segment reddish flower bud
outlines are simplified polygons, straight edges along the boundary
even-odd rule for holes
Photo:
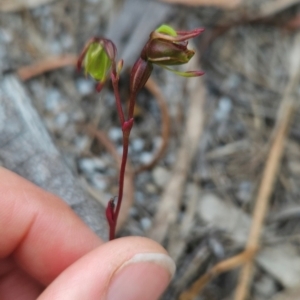
[[[115,224],[115,206],[114,199],[110,199],[107,205],[106,212],[106,217],[110,227],[113,227]]]
[[[203,72],[199,71],[180,72],[168,68],[168,66],[173,65],[179,65],[187,63],[193,56],[195,52],[192,50],[187,48],[188,44],[188,39],[198,36],[204,30],[201,28],[190,31],[176,31],[171,27],[167,25],[161,25],[158,29],[152,32],[149,40],[143,49],[141,54],[141,58],[145,61],[161,66],[179,75],[188,77],[199,76],[203,75]]]
[[[152,64],[148,61],[146,61],[141,58],[139,58],[134,65],[131,71],[130,82],[130,93],[136,94],[139,90],[143,88],[151,74],[153,68]]]
[[[178,65],[187,63],[193,56],[195,52],[193,50],[187,49],[186,45],[178,43],[174,43],[160,39],[153,39],[148,45],[144,52],[144,54],[150,62],[155,63],[161,65]]]

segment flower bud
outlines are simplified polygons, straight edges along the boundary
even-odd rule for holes
[[[115,205],[113,197],[112,199],[110,199],[107,205],[106,210],[106,217],[110,227],[113,227],[115,224]]]
[[[135,94],[140,90],[143,88],[151,74],[153,68],[152,64],[148,61],[146,61],[141,58],[139,58],[134,65],[131,71],[130,82],[130,93]]]
[[[144,47],[141,54],[141,58],[145,61],[156,64],[169,70],[177,74],[182,76],[191,77],[200,76],[204,74],[203,72],[199,71],[195,71],[181,72],[170,69],[168,66],[177,65],[188,63],[193,56],[195,52],[187,47],[188,45],[188,39],[198,36],[203,30],[202,28],[191,30],[193,31],[176,31],[171,27],[167,25],[161,25],[158,29],[154,31],[150,34],[150,38]]]
[[[88,74],[98,82],[96,87],[97,91],[101,90],[110,72],[115,72],[115,64],[116,48],[112,41],[107,39],[93,38],[87,43],[79,57],[77,66],[79,70],[83,65],[86,76]]]
[[[146,55],[149,61],[161,65],[178,65],[187,63],[193,56],[195,52],[189,49],[181,44],[174,43],[167,41],[159,39],[153,39],[149,44],[145,52]]]
[[[96,80],[102,82],[104,82],[111,67],[111,61],[105,50],[101,44],[97,43],[92,43],[89,47],[84,59],[84,62],[85,74],[88,74]]]

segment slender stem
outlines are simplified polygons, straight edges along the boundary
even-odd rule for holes
[[[115,236],[115,225],[113,226],[109,226],[109,240],[113,240]]]
[[[122,126],[124,124],[125,120],[123,111],[120,97],[118,85],[118,81],[119,81],[118,77],[114,76],[112,76],[112,83],[115,97],[117,109],[121,125]]]
[[[118,217],[120,210],[122,202],[123,196],[124,182],[126,166],[128,153],[129,139],[129,132],[128,134],[124,132],[123,137],[123,150],[122,159],[119,176],[119,187],[117,204],[114,216],[115,222],[113,230],[113,234],[112,239],[114,238]]]
[[[131,93],[130,97],[129,108],[128,119],[126,122],[125,120],[120,98],[118,87],[118,78],[112,75],[112,82],[116,101],[117,109],[119,116],[123,133],[123,149],[121,165],[119,175],[119,189],[118,194],[117,205],[114,214],[114,224],[110,228],[109,237],[111,241],[115,238],[115,234],[117,223],[118,217],[120,210],[122,202],[123,197],[124,183],[126,167],[127,159],[128,155],[129,139],[130,134],[133,123],[133,115],[136,95]]]

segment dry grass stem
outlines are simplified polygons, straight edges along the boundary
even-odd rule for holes
[[[261,5],[260,9],[261,13],[260,14],[262,17],[272,15],[285,9],[295,4],[300,2],[299,0],[277,0],[273,1],[264,1]]]
[[[223,261],[219,263],[202,276],[196,281],[193,284],[189,289],[181,294],[179,300],[192,300],[196,298],[208,282],[214,278],[222,273],[226,272],[235,268],[243,264],[248,261],[248,260],[253,258],[256,252],[255,250],[251,250],[249,249],[233,257]]]
[[[70,54],[66,55],[62,55],[50,57],[43,60],[37,62],[31,65],[19,68],[17,72],[18,75],[22,81],[25,81],[49,71],[50,71],[63,67],[71,65],[75,65],[77,60],[77,56]]]
[[[275,181],[277,177],[284,148],[286,137],[295,107],[293,93],[296,85],[299,79],[300,59],[299,55],[300,39],[300,34],[297,35],[291,55],[291,62],[289,67],[290,71],[290,78],[283,96],[278,112],[277,124],[274,131],[273,140],[267,159],[256,201],[256,203],[253,214],[253,220],[247,244],[247,249],[255,249],[259,247],[259,242],[264,221],[268,208],[269,201],[272,194]],[[244,266],[242,269],[235,295],[235,300],[243,300],[247,297],[248,293],[249,284],[251,280],[253,267],[253,259],[251,258]]]

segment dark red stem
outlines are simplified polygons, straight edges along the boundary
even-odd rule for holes
[[[119,176],[119,187],[117,204],[114,216],[115,216],[115,220],[113,228],[110,228],[110,240],[114,239],[117,222],[122,202],[123,196],[124,182],[126,166],[128,153],[129,139],[129,134],[127,138],[126,139],[125,134],[123,134],[123,150],[122,159]]]
[[[117,109],[121,125],[122,127],[125,121],[124,115],[121,102],[118,85],[119,80],[118,76],[112,73],[111,76],[114,93],[116,102]]]
[[[129,140],[131,129],[133,125],[133,114],[135,102],[135,96],[131,96],[130,99],[128,119],[126,122],[125,120],[118,88],[118,76],[114,76],[112,73],[112,81],[115,97],[117,109],[122,129],[123,135],[123,149],[121,165],[119,175],[119,188],[116,208],[113,214],[113,220],[112,224],[109,224],[110,229],[109,232],[109,239],[112,240],[115,238],[115,234],[117,223],[118,218],[122,202],[123,197],[124,183],[126,167],[128,154]]]

